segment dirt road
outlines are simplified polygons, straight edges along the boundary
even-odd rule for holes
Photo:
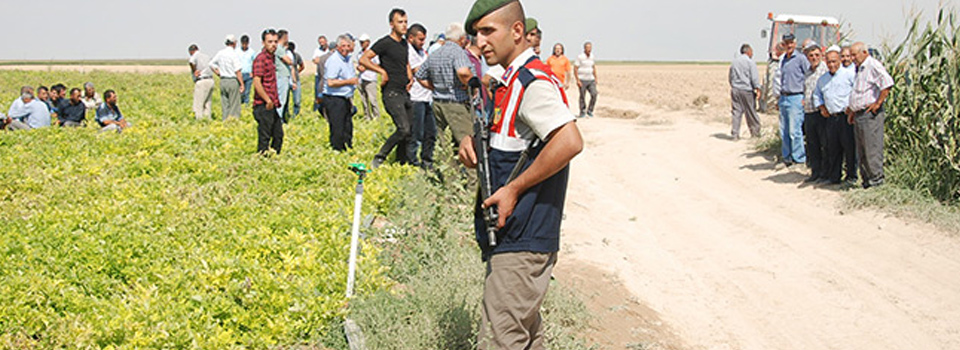
[[[572,164],[558,278],[583,278],[582,267],[609,275],[627,290],[633,301],[652,311],[649,317],[659,317],[670,338],[660,344],[647,343],[649,329],[635,329],[627,336],[612,336],[607,348],[618,349],[645,343],[648,348],[738,349],[960,349],[960,245],[957,238],[926,225],[906,221],[868,210],[842,211],[837,189],[800,185],[806,170],[776,168],[772,161],[754,152],[750,141],[729,141],[725,110],[729,102],[711,96],[712,106],[705,111],[667,105],[651,106],[653,98],[640,87],[624,93],[626,85],[648,77],[644,71],[612,68],[605,77],[601,66],[601,102],[597,118],[579,121],[587,148]],[[699,73],[714,86],[722,86],[726,67],[716,67]],[[700,94],[696,91],[688,91],[670,96],[679,101]],[[601,290],[596,281],[584,288]]]

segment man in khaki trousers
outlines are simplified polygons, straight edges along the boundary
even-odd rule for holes
[[[199,48],[195,43],[188,48],[190,56],[189,62],[195,86],[194,90],[193,111],[196,119],[210,119],[212,115],[212,96],[214,88],[213,72],[210,65],[211,60],[209,56],[200,52]]]

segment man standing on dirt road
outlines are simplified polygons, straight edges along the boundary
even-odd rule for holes
[[[814,94],[814,103],[818,110],[822,120],[825,141],[823,145],[824,153],[823,167],[821,171],[821,177],[831,184],[840,184],[841,180],[842,164],[846,161],[847,176],[846,181],[850,184],[854,184],[857,179],[855,145],[852,125],[848,124],[844,112],[849,103],[849,97],[853,87],[855,72],[842,67],[839,47],[833,46],[826,51],[825,62],[829,72],[821,76],[817,83]]]
[[[749,44],[743,44],[740,49],[740,55],[733,61],[729,70],[729,83],[731,87],[732,113],[732,124],[731,135],[735,141],[740,139],[740,129],[742,117],[745,113],[747,123],[751,136],[755,138],[760,137],[761,124],[756,112],[756,103],[760,90],[760,78],[756,63],[752,60],[753,50]]]
[[[524,12],[519,0],[478,0],[474,4],[465,22],[468,33],[476,36],[488,64],[505,68],[508,85],[496,94],[504,94],[493,122],[489,156],[492,171],[490,175],[496,192],[489,198],[479,198],[475,212],[477,239],[487,265],[481,312],[482,321],[478,338],[478,349],[545,349],[540,308],[545,297],[559,248],[560,230],[570,162],[582,149],[583,143],[574,118],[565,102],[562,86],[555,81],[549,67],[537,58],[524,37]],[[492,247],[488,240],[481,207],[496,206],[499,215],[497,245]],[[478,165],[471,135],[460,142],[459,159],[466,166],[472,168]],[[527,166],[512,182],[508,178],[520,154],[523,150],[529,150],[532,160],[520,165]],[[513,95],[507,91],[519,91]]]
[[[794,34],[784,34],[783,39],[785,47],[785,53],[780,63],[781,79],[781,89],[779,101],[780,115],[781,154],[783,163],[788,167],[794,164],[806,162],[802,128],[804,115],[803,111],[804,83],[806,74],[811,68],[808,59],[796,49],[796,43]]]
[[[813,96],[818,81],[827,71],[826,64],[822,64],[822,52],[820,46],[813,41],[802,49],[812,68],[806,74],[804,82],[804,98],[803,103],[804,115],[805,153],[807,157],[807,162],[812,174],[804,182],[809,183],[827,179],[823,171],[825,134],[823,118],[815,104]]]
[[[884,184],[883,160],[884,158],[883,149],[885,111],[883,105],[894,83],[892,78],[881,63],[870,55],[865,44],[857,41],[852,47],[852,51],[857,67],[857,71],[847,113],[849,123],[854,125],[857,151],[860,162],[861,177],[864,189]]]
[[[593,113],[596,102],[597,94],[597,77],[594,56],[592,53],[592,43],[587,41],[584,45],[584,52],[578,56],[574,65],[577,71],[576,77],[579,90],[579,94],[580,118],[587,117],[593,117]],[[589,107],[585,102],[585,94],[589,92],[590,96],[590,100]]]
[[[254,106],[253,111],[254,117],[258,124],[258,137],[257,152],[263,155],[267,155],[267,151],[271,149],[278,154],[281,150],[283,138],[283,123],[277,110],[277,105],[279,98],[277,85],[276,62],[275,53],[277,49],[278,41],[277,32],[272,29],[266,29],[261,35],[263,49],[255,58],[253,67]]]
[[[193,44],[188,49],[190,56],[189,62],[193,78],[195,85],[193,99],[193,111],[197,120],[211,118],[212,112],[212,96],[215,84],[213,78],[213,73],[210,64],[211,58],[207,55],[202,53],[197,45]]]
[[[389,21],[391,28],[391,33],[383,37],[361,56],[360,63],[367,69],[375,71],[382,76],[382,100],[387,113],[391,115],[396,128],[394,132],[385,142],[372,161],[372,168],[376,168],[383,163],[395,147],[399,150],[397,158],[400,164],[406,164],[413,158],[408,153],[407,143],[412,142],[412,130],[413,106],[409,92],[411,85],[412,72],[408,63],[408,44],[404,37],[407,32],[407,16],[404,10],[395,7],[389,14]],[[373,56],[379,56],[380,64],[372,63]]]

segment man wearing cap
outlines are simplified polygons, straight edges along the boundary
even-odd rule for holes
[[[802,129],[804,117],[803,99],[804,95],[804,85],[807,72],[811,69],[810,63],[806,57],[797,50],[794,34],[785,34],[783,38],[785,52],[780,62],[781,82],[779,103],[780,111],[780,133],[782,142],[781,153],[783,163],[788,167],[794,164],[807,162],[804,146]]]
[[[241,47],[236,51],[241,63],[241,70],[243,86],[244,88],[241,92],[241,100],[243,104],[248,104],[249,102],[250,91],[252,90],[252,69],[253,61],[257,54],[258,53],[249,47],[249,36],[245,34],[241,36],[240,41]]]
[[[597,76],[596,72],[595,59],[592,53],[592,42],[586,42],[583,46],[584,52],[578,56],[574,65],[577,72],[574,76],[576,77],[579,90],[579,96],[580,118],[587,117],[593,117],[593,113],[597,97]],[[585,102],[585,97],[586,93],[590,93],[590,102],[588,106]]]
[[[524,12],[519,0],[478,0],[472,7],[465,26],[471,35],[476,35],[488,64],[504,66],[507,86],[499,89],[494,100],[499,101],[491,128],[489,159],[495,193],[489,198],[479,198],[475,212],[477,239],[487,265],[481,311],[482,321],[478,338],[478,349],[545,349],[545,342],[539,309],[545,297],[553,267],[557,260],[561,223],[570,162],[582,149],[582,140],[574,118],[565,103],[565,96],[561,85],[543,62],[538,60],[524,37]],[[496,207],[499,217],[496,246],[488,240],[481,207]],[[472,136],[466,136],[460,144],[459,157],[464,165],[471,168],[477,166]],[[521,170],[515,179],[507,181],[519,158]],[[524,162],[524,153],[530,157]]]
[[[536,55],[540,56],[541,52],[540,48],[542,36],[542,33],[539,27],[538,21],[536,19],[528,16],[525,20],[525,25],[526,31],[525,35],[526,39]]]
[[[864,189],[884,184],[883,160],[884,154],[883,147],[885,111],[883,104],[887,98],[894,83],[892,78],[881,63],[870,55],[865,44],[857,41],[851,48],[857,68],[853,90],[850,96],[850,102],[847,110],[848,122],[854,126],[858,159],[860,160],[860,171]]]
[[[731,135],[734,140],[740,140],[740,129],[742,117],[746,114],[746,120],[751,136],[755,138],[760,136],[761,124],[756,111],[756,103],[760,88],[760,78],[756,63],[752,60],[753,50],[749,44],[743,44],[740,48],[740,55],[733,61],[729,70],[728,78],[731,89],[732,113],[732,124]]]
[[[384,143],[372,161],[372,167],[376,168],[385,161],[387,156],[397,147],[397,159],[400,164],[406,164],[413,158],[408,153],[407,143],[412,142],[412,129],[413,105],[408,91],[410,87],[412,72],[408,63],[408,47],[405,37],[407,30],[407,16],[404,10],[396,8],[389,13],[388,17],[392,32],[379,40],[360,58],[360,64],[380,74],[382,78],[382,99],[385,109],[391,116],[396,127],[394,132]],[[379,56],[381,64],[376,64],[371,61],[374,56]]]
[[[835,45],[826,50],[825,63],[828,70],[817,82],[813,96],[815,105],[821,118],[821,123],[825,141],[823,145],[824,155],[821,176],[823,182],[834,184],[840,184],[844,160],[846,161],[846,183],[855,184],[857,178],[855,144],[852,125],[848,124],[844,112],[849,103],[849,97],[853,87],[855,72],[842,67],[841,49]]]
[[[813,95],[820,77],[827,73],[827,67],[822,62],[822,52],[820,46],[812,41],[803,47],[803,51],[811,67],[806,73],[804,83],[804,98],[803,103],[804,115],[805,153],[807,157],[807,164],[811,171],[811,175],[804,182],[814,182],[822,180],[826,181],[823,171],[825,132],[823,118],[815,103]]]
[[[214,73],[220,77],[221,102],[222,110],[222,119],[226,120],[229,118],[240,118],[241,96],[245,88],[242,73],[242,65],[236,50],[236,40],[235,36],[231,34],[226,36],[225,43],[226,47],[219,51],[210,62],[210,66]]]
[[[192,44],[188,49],[190,56],[189,62],[195,86],[194,90],[193,111],[197,120],[211,118],[212,112],[211,103],[212,105],[212,95],[215,84],[213,80],[213,72],[210,66],[211,57],[201,52],[197,44]]]
[[[364,115],[367,120],[378,119],[380,115],[379,110],[379,106],[377,101],[378,95],[378,73],[374,70],[368,69],[359,63],[359,56],[362,56],[368,49],[371,43],[369,35],[365,33],[358,38],[361,46],[361,51],[358,55],[356,67],[360,75],[360,89],[361,100],[364,110]],[[371,60],[372,63],[380,65],[379,56],[374,56]]]

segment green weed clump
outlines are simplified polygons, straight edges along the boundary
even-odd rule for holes
[[[885,169],[889,179],[899,185],[922,193],[948,204],[956,204],[960,198],[960,105],[960,43],[960,27],[955,10],[941,9],[935,22],[922,24],[919,14],[912,19],[905,41],[893,48],[885,48],[883,55],[885,64],[895,83],[887,103],[886,138],[885,146],[888,165]]]
[[[326,123],[311,111],[311,98],[304,98],[303,114],[287,125],[283,154],[267,158],[255,155],[256,125],[247,107],[241,120],[219,122],[219,95],[214,98],[215,121],[197,122],[191,114],[192,84],[187,75],[0,71],[0,99],[6,107],[18,94],[19,86],[62,83],[72,87],[93,80],[101,92],[109,88],[119,92],[120,105],[133,127],[121,134],[101,133],[94,127],[77,129],[51,128],[21,132],[0,132],[0,202],[4,219],[0,231],[0,348],[21,349],[75,348],[191,348],[206,349],[283,347],[320,341],[344,314],[344,295],[355,176],[345,168],[349,162],[368,161],[393,127],[386,118],[370,122],[355,120],[354,150],[338,153],[329,148]],[[415,171],[405,167],[385,166],[368,176],[363,212],[394,216],[398,201],[395,188]],[[371,293],[391,284],[375,247],[367,245],[361,258],[358,294]],[[313,96],[309,86],[304,96]]]
[[[479,322],[485,264],[481,262],[479,249],[474,238],[472,206],[475,194],[458,181],[456,169],[442,163],[442,177],[447,181],[433,181],[425,177],[415,177],[401,184],[397,202],[398,212],[385,227],[374,233],[372,239],[381,249],[380,259],[391,268],[386,275],[397,284],[351,302],[350,317],[362,325],[367,345],[372,349],[421,349],[466,350],[475,348]],[[589,349],[580,337],[589,321],[589,315],[579,296],[569,285],[553,281],[542,309],[547,343],[551,349]],[[341,336],[332,333],[325,344],[334,348],[346,348]],[[448,159],[454,157],[447,146],[439,146],[437,159]]]

